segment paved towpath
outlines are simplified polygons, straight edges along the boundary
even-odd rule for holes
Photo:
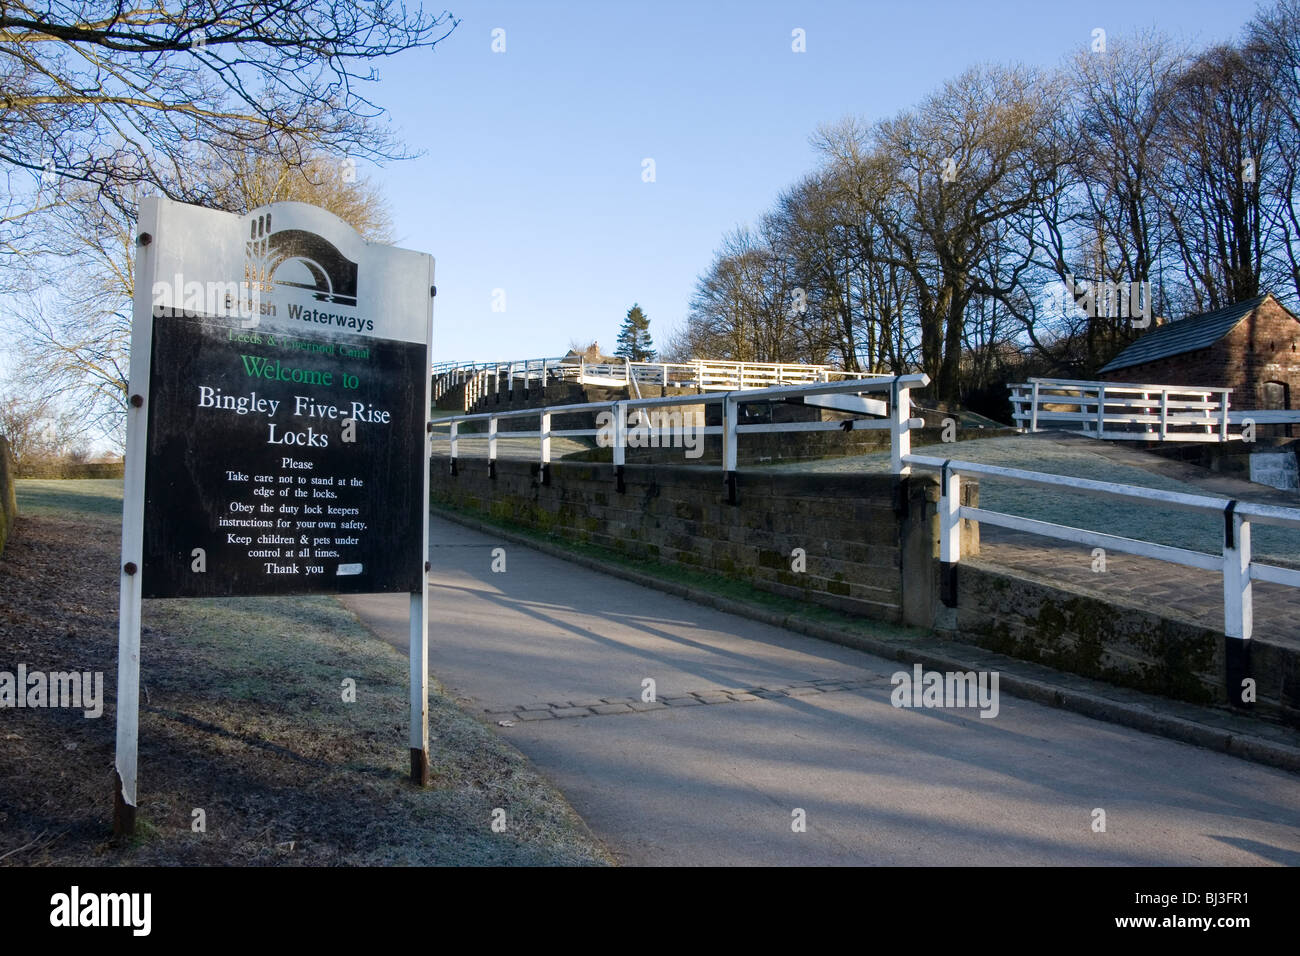
[[[1141,864],[1300,864],[1300,776],[1003,695],[996,718],[980,718],[977,710],[901,709],[890,705],[893,662],[700,606],[435,518],[431,530],[430,667],[467,710],[487,721],[549,777],[617,856],[628,864]],[[379,636],[406,648],[406,596],[363,596],[344,599]],[[640,702],[645,678],[656,681],[657,705]],[[506,550],[506,573],[491,572],[493,547]],[[1092,831],[1096,808],[1106,812],[1106,833]],[[806,832],[792,830],[796,810],[804,811]]]

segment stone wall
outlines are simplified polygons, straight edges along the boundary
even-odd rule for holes
[[[963,563],[958,570],[958,608],[947,624],[953,636],[1003,654],[1134,689],[1199,704],[1227,704],[1224,676],[1224,636],[1221,631],[1001,570],[978,563]],[[1257,682],[1257,710],[1291,724],[1300,726],[1300,655],[1294,648],[1255,640],[1251,642],[1252,674]]]
[[[767,591],[882,620],[931,625],[934,605],[937,480],[922,475],[904,481],[889,475],[739,475],[736,504],[730,504],[721,472],[715,468],[627,464],[620,494],[610,465],[554,462],[544,483],[534,462],[498,461],[495,479],[488,479],[485,461],[463,460],[452,477],[446,457],[437,457],[431,471],[432,500],[582,542],[739,579]],[[795,549],[804,549],[805,571],[794,570]],[[977,484],[969,481],[971,502],[977,501]],[[968,540],[974,550],[978,540],[973,528]]]

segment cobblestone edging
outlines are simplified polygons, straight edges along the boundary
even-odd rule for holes
[[[711,705],[773,699],[784,697],[807,697],[819,694],[853,690],[890,681],[883,675],[874,675],[869,678],[825,678],[795,681],[787,684],[741,688],[714,689],[661,697],[649,702],[636,698],[605,698],[587,701],[564,701],[484,708],[484,712],[494,718],[500,726],[512,726],[515,722],[624,714],[701,705]]]

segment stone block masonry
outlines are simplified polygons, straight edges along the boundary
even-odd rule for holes
[[[470,459],[459,462],[457,475],[452,477],[446,457],[437,457],[431,467],[432,499],[561,537],[745,581],[762,590],[876,619],[930,626],[933,618],[934,560],[937,537],[937,480],[928,476],[739,474],[737,505],[729,504],[722,474],[717,468],[628,464],[624,470],[625,492],[618,493],[610,464],[552,462],[547,482],[540,481],[537,463],[498,460],[495,479],[488,479],[486,462]],[[974,532],[967,539],[977,548]]]

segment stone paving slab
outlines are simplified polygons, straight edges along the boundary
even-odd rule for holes
[[[568,702],[548,704],[544,709],[535,704],[485,707],[482,712],[489,715],[512,717],[518,720],[558,719],[618,715],[689,706],[750,702],[788,697],[803,697],[854,690],[888,680],[883,674],[870,680],[831,678],[799,680],[773,688],[729,689],[712,689],[659,698],[648,702],[633,698],[611,698],[585,703]]]

